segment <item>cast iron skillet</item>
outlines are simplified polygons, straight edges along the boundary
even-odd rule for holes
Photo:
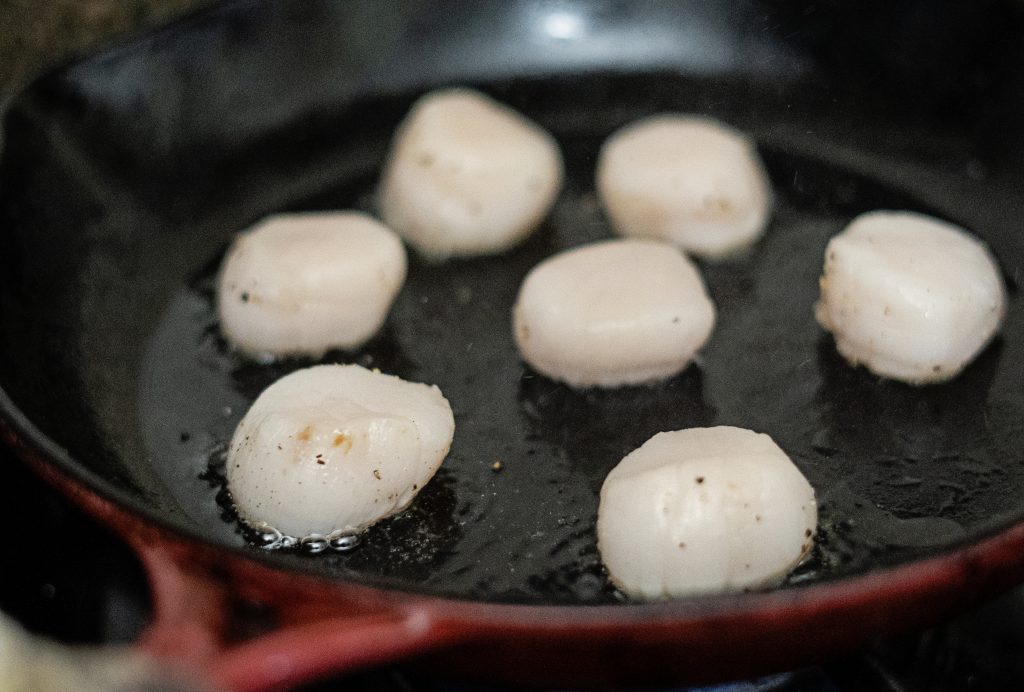
[[[1024,258],[1020,93],[1010,50],[1021,13],[997,5],[945,24],[921,23],[913,10],[859,15],[861,35],[825,7],[798,18],[760,4],[563,2],[332,3],[327,2],[234,2],[127,46],[48,75],[10,105],[0,175],[0,399],[6,436],[34,466],[116,527],[141,554],[153,580],[155,615],[143,644],[158,655],[188,654],[199,671],[232,688],[262,687],[431,651],[430,663],[471,676],[562,685],[708,681],[792,666],[856,646],[877,633],[933,622],[1024,577],[1024,387],[1024,313],[1016,288]],[[382,334],[358,353],[331,352],[324,362],[356,362],[441,387],[456,411],[456,440],[444,467],[408,511],[373,528],[352,553],[323,555],[261,551],[246,542],[219,498],[217,466],[230,433],[252,399],[274,379],[309,362],[256,366],[232,353],[218,336],[211,285],[231,235],[271,211],[374,207],[373,189],[391,133],[417,94],[447,84],[471,84],[525,112],[554,133],[566,157],[568,182],[547,223],[524,245],[499,257],[431,264],[412,258],[408,281]],[[702,266],[720,320],[697,365],[659,386],[576,393],[523,367],[510,340],[509,311],[520,281],[534,263],[560,249],[611,236],[591,184],[597,151],[606,135],[635,118],[662,111],[698,112],[721,118],[756,137],[778,197],[768,235],[746,257]],[[779,589],[651,604],[632,603],[609,585],[596,552],[593,526],[600,483],[613,464],[657,431],[722,423],[766,431],[789,453],[817,489],[821,512],[816,551]],[[811,316],[824,245],[854,214],[877,208],[922,210],[975,229],[999,258],[1011,292],[1004,333],[953,383],[917,389],[847,367]],[[975,23],[999,20],[1010,38],[972,42]]]

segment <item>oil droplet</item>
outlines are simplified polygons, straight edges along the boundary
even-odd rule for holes
[[[328,540],[329,546],[333,551],[344,552],[352,550],[360,544],[361,539],[358,534],[342,530],[337,530],[328,535]]]
[[[302,538],[299,542],[302,550],[310,554],[317,554],[323,552],[330,546],[327,537],[320,534],[311,534]]]
[[[279,548],[284,537],[280,531],[267,524],[263,523],[256,527],[253,536],[253,541],[256,546],[262,549],[271,550]]]

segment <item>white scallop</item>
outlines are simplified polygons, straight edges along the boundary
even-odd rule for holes
[[[691,254],[714,258],[733,253],[754,243],[764,232],[771,206],[771,191],[767,176],[752,142],[741,133],[719,122],[701,117],[668,114],[649,117],[631,124],[614,133],[603,145],[597,166],[597,189],[613,227],[620,235],[657,238],[675,243]]]
[[[264,523],[295,538],[338,531],[360,531],[376,521],[403,510],[437,471],[449,449],[455,431],[451,407],[437,387],[410,382],[353,365],[323,365],[300,370],[276,381],[258,397],[237,427],[228,452],[226,471],[228,486],[241,519],[254,527]]]
[[[540,224],[548,212],[563,182],[563,163],[555,140],[536,124],[510,108],[474,90],[455,88],[432,92],[418,100],[396,133],[380,184],[379,199],[381,217],[423,255],[436,258],[498,253],[520,242]]]
[[[817,509],[813,489],[801,473],[769,436],[734,427],[712,427],[659,433],[626,457],[608,474],[602,488],[597,523],[598,545],[601,557],[614,583],[631,596],[653,599],[758,587],[780,581],[810,549],[817,523]]]
[[[907,212],[877,211],[861,215],[828,243],[816,316],[822,327],[833,333],[837,349],[850,364],[862,364],[875,374],[916,384],[944,381],[956,376],[985,346],[999,329],[1006,311],[1005,286],[987,246],[960,227],[924,215]]]
[[[612,387],[662,380],[682,371],[709,337],[715,321],[715,310],[696,267],[676,248],[668,244],[646,240],[608,240],[570,249],[547,259],[535,266],[523,281],[513,311],[513,326],[516,344],[524,360],[537,371],[576,387]]]
[[[264,362],[280,356],[307,355],[318,357],[331,348],[358,348],[380,329],[405,279],[407,263],[403,245],[393,232],[367,215],[359,212],[325,212],[276,215],[266,218],[236,238],[223,263],[218,279],[217,306],[223,334],[237,349]]]

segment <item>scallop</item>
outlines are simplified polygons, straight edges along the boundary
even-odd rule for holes
[[[367,215],[356,211],[274,215],[237,236],[223,263],[218,280],[217,307],[223,336],[240,351],[259,360],[268,361],[284,356],[304,355],[320,358],[330,348],[357,349],[379,331],[406,277],[407,261],[403,244],[392,231]]]
[[[354,365],[321,365],[293,372],[275,382],[258,397],[239,424],[230,444],[226,465],[228,487],[240,519],[254,527],[270,527],[292,537],[356,532],[407,507],[441,465],[453,440],[454,420],[450,405],[436,386],[414,383]]]
[[[622,236],[656,238],[675,243],[689,253],[708,258],[716,258],[735,253],[753,244],[764,232],[770,212],[772,197],[768,178],[752,142],[740,132],[711,119],[686,115],[664,114],[640,120],[614,133],[603,145],[597,167],[597,190],[613,227]]]
[[[832,238],[826,249],[816,316],[822,327],[833,334],[838,352],[852,365],[862,364],[874,374],[915,384],[947,381],[961,372],[998,332],[1006,311],[1005,287],[997,266],[986,246],[962,228],[921,214],[907,212],[877,211],[858,216],[843,232]]]
[[[778,583],[810,551],[817,524],[817,509],[813,487],[770,436],[731,426],[660,432],[623,459],[607,476],[601,490],[597,524],[598,550],[613,582],[630,597],[657,599],[761,587]]]
[[[563,164],[557,144],[545,130],[513,110],[478,92],[460,87],[433,92],[419,99],[396,133],[380,184],[379,203],[382,218],[422,254],[435,259],[499,253],[519,243],[538,227],[549,211],[563,182]]]
[[[675,246],[648,240],[621,239],[598,242],[568,250],[549,258],[534,267],[523,281],[513,311],[514,337],[521,356],[534,370],[575,387],[611,387],[660,381],[682,371],[710,336],[715,320],[715,309],[697,269]]]

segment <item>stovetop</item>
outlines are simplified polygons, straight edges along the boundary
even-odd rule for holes
[[[0,607],[32,632],[67,643],[121,643],[134,641],[145,626],[149,608],[147,588],[141,568],[129,550],[115,537],[23,467],[8,449],[0,447],[0,460],[6,481],[0,485],[0,525],[7,527],[4,565],[0,569]],[[984,606],[934,629],[880,640],[864,651],[802,670],[716,687],[731,692],[754,690],[886,690],[890,691],[1024,689],[1024,586]],[[430,678],[397,665],[304,687],[307,692],[326,690],[427,690],[444,691],[488,689],[479,685],[467,688],[455,682]]]

